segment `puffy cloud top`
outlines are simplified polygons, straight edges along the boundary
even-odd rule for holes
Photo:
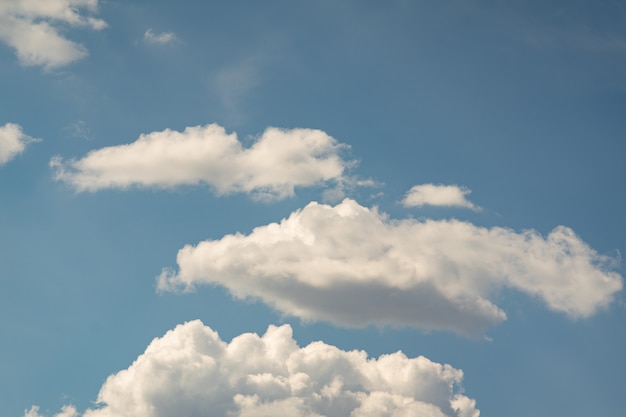
[[[38,141],[38,139],[31,138],[23,133],[21,126],[12,123],[8,123],[3,126],[0,126],[0,165],[6,164],[8,162],[16,156],[24,151],[29,143]]]
[[[491,299],[493,293],[506,286],[541,299],[552,310],[562,312],[574,318],[590,316],[599,308],[610,303],[614,293],[622,288],[622,276],[610,270],[613,260],[598,254],[568,228],[560,225],[545,238],[532,229],[520,233],[500,227],[486,228],[455,220],[391,220],[376,210],[363,207],[353,200],[347,199],[334,207],[313,202],[279,222],[256,228],[249,235],[235,234],[186,246],[177,253],[178,271],[164,269],[157,282],[160,290],[193,289],[196,284],[220,284],[239,298],[252,297],[260,299],[281,312],[308,320],[323,320],[345,326],[363,326],[371,324],[407,325],[428,329],[445,329],[472,336],[480,335],[489,326],[505,320],[506,315]]]
[[[277,128],[269,128],[248,148],[244,148],[235,134],[227,134],[221,126],[213,124],[205,126],[189,127],[182,132],[167,130],[141,135],[138,140],[130,144],[108,147],[93,151],[81,159],[64,162],[59,156],[50,161],[57,179],[68,183],[78,191],[94,191],[107,188],[127,188],[133,186],[166,188],[180,185],[209,184],[219,195],[238,192],[249,193],[259,199],[279,199],[294,195],[294,187],[318,185],[327,181],[341,182],[346,180],[343,175],[350,162],[342,159],[339,154],[341,149],[345,147],[321,130],[303,129],[282,130]]]
[[[425,205],[438,206],[446,206],[466,208],[474,210],[480,210],[473,203],[466,199],[466,195],[470,194],[472,190],[454,185],[445,185],[424,184],[414,186],[409,190],[402,201],[404,207],[420,207]]]
[[[89,27],[96,30],[102,29],[107,26],[103,20],[81,14],[80,10],[86,10],[93,13],[97,11],[98,0],[2,0],[0,4],[0,40],[16,50],[20,62],[24,65],[39,65],[49,68],[61,67],[86,56],[88,52],[83,46],[63,37],[56,26],[63,25]]]
[[[450,366],[435,363],[424,357],[408,358],[400,352],[372,359],[363,351],[344,351],[322,342],[315,342],[301,349],[293,338],[290,325],[270,326],[262,337],[250,333],[242,334],[226,344],[213,330],[197,320],[176,327],[161,338],[155,339],[130,367],[108,377],[97,397],[101,407],[85,411],[82,417],[165,417],[178,416],[201,417],[394,417],[413,416],[446,417],[478,417],[480,413],[475,407],[475,402],[461,393],[462,372]],[[63,417],[75,417],[69,412],[76,410],[67,408]],[[41,417],[37,414],[26,414],[25,417]]]

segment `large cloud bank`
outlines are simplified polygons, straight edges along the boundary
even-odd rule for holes
[[[519,233],[502,227],[486,228],[455,220],[391,220],[376,210],[363,207],[353,200],[347,199],[334,207],[313,202],[279,222],[256,228],[250,235],[236,234],[183,247],[177,254],[178,271],[164,269],[158,280],[159,290],[193,289],[196,284],[215,284],[227,287],[234,296],[259,298],[281,312],[308,320],[323,320],[345,326],[364,326],[370,324],[408,325],[428,329],[445,329],[472,336],[481,335],[488,326],[505,320],[506,315],[492,300],[494,294],[503,287],[509,287],[543,300],[547,307],[575,318],[589,316],[611,302],[614,293],[622,288],[622,276],[610,270],[613,260],[598,254],[568,228],[559,225],[546,238],[531,230]]]
[[[60,67],[87,56],[87,51],[83,46],[64,37],[58,28],[63,26],[88,27],[97,31],[107,26],[103,20],[81,14],[82,9],[92,13],[97,12],[98,0],[1,0],[0,5],[0,40],[11,47],[16,51],[19,60],[23,65],[32,66],[36,65],[48,68]]]
[[[173,416],[206,417],[403,417],[413,416],[434,417],[479,417],[474,401],[461,393],[462,371],[433,362],[424,357],[408,358],[400,352],[372,359],[363,351],[344,351],[322,342],[315,342],[301,349],[293,338],[290,325],[270,326],[262,337],[250,333],[242,334],[226,344],[213,330],[196,320],[176,327],[161,338],[155,339],[130,367],[110,376],[101,388],[98,398],[101,407],[84,411],[83,417],[169,417]],[[74,417],[74,408],[67,408],[67,417]]]
[[[141,135],[138,140],[130,144],[108,147],[93,151],[81,159],[64,161],[57,157],[50,161],[57,179],[67,182],[78,191],[94,191],[107,188],[150,187],[170,188],[175,186],[205,183],[212,187],[218,194],[249,193],[258,198],[279,199],[294,195],[294,187],[314,186],[329,181],[342,182],[347,180],[342,175],[351,162],[341,159],[340,150],[346,147],[322,131],[310,129],[283,130],[269,127],[250,147],[245,148],[234,133],[228,134],[220,125],[212,124],[207,126],[188,127],[182,132],[167,130]]]
[[[38,141],[38,139],[31,138],[23,133],[21,126],[12,123],[8,123],[3,126],[0,126],[0,165],[6,164],[8,162],[16,156],[24,151],[29,143]]]

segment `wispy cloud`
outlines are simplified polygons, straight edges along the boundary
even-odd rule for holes
[[[213,124],[205,126],[188,127],[182,132],[168,130],[142,135],[133,143],[94,150],[81,159],[64,161],[59,157],[53,158],[50,163],[56,179],[67,183],[79,191],[95,191],[108,188],[150,187],[167,188],[183,185],[208,184],[219,195],[234,193],[247,193],[260,200],[282,199],[294,195],[295,188],[322,185],[329,182],[345,182],[351,180],[344,175],[353,162],[342,159],[340,152],[348,146],[339,143],[323,131],[310,129],[298,129],[284,130],[270,127],[249,147],[245,149],[235,133],[229,134],[220,126]]]
[[[54,417],[78,417],[78,413],[76,408],[72,405],[64,405],[59,413],[54,414]],[[24,417],[43,417],[43,415],[39,413],[39,406],[32,406],[30,410],[25,411]]]
[[[353,200],[346,199],[335,207],[312,203],[279,222],[256,228],[248,235],[227,235],[220,239],[203,241],[195,246],[187,245],[177,255],[178,271],[164,269],[158,280],[159,290],[191,290],[198,284],[224,285],[235,297],[259,299],[281,312],[307,320],[321,320],[344,326],[395,325],[448,330],[471,336],[481,336],[487,327],[505,320],[507,315],[493,301],[494,293],[507,286],[542,300],[549,309],[564,313],[573,318],[589,316],[612,301],[614,294],[622,288],[622,277],[612,270],[613,260],[598,254],[568,228],[559,225],[546,238],[531,230],[519,233],[500,227],[486,228],[455,220],[391,220],[376,210],[363,207]]]
[[[7,163],[16,156],[24,151],[28,144],[40,141],[40,139],[33,138],[24,134],[20,125],[11,123],[8,123],[3,126],[0,126],[0,166]]]
[[[479,417],[474,400],[464,395],[462,387],[463,372],[450,366],[433,362],[424,357],[409,358],[400,352],[372,358],[364,351],[345,351],[319,341],[300,348],[294,339],[290,325],[270,326],[263,336],[250,333],[241,334],[228,343],[221,340],[215,331],[197,320],[178,326],[160,338],[153,340],[144,352],[128,368],[108,377],[98,396],[99,407],[86,410],[82,417],[128,416],[141,417],[191,416],[208,415],[242,417],[262,416],[285,417],[345,416],[362,417],[395,416]],[[35,413],[24,417],[42,417]],[[62,417],[75,417],[68,413]]]
[[[254,96],[256,91],[262,88],[267,78],[271,76],[271,69],[285,59],[284,50],[286,41],[278,36],[267,37],[266,34],[258,40],[256,45],[242,52],[239,57],[227,62],[222,63],[219,67],[209,75],[208,84],[212,95],[219,99],[225,118],[232,123],[239,123],[246,119],[247,113],[250,109],[247,105]]]
[[[143,38],[145,42],[152,44],[156,44],[163,45],[171,43],[177,40],[177,36],[172,32],[166,32],[156,33],[150,28],[146,30]]]
[[[249,59],[221,69],[215,77],[214,82],[215,89],[230,117],[236,120],[242,119],[241,101],[253,90],[257,87],[260,81],[260,66],[257,59]]]
[[[65,133],[74,138],[85,140],[89,140],[93,139],[93,133],[85,121],[81,120],[78,120],[66,126],[63,130]]]
[[[27,66],[42,66],[48,69],[61,67],[85,57],[88,53],[85,47],[64,37],[60,30],[63,26],[86,27],[99,31],[107,26],[103,20],[81,14],[81,9],[94,14],[97,10],[98,0],[65,0],[27,1],[10,0],[0,2],[0,40],[15,50],[21,64]]]
[[[466,208],[477,211],[480,208],[476,206],[465,197],[471,193],[471,189],[454,185],[445,185],[423,184],[414,186],[409,190],[402,201],[402,204],[406,207],[421,207],[426,205],[435,206],[445,206]]]

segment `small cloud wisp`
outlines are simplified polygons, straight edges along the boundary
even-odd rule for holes
[[[465,198],[472,192],[467,188],[454,185],[446,185],[420,184],[412,187],[406,194],[402,201],[403,207],[420,207],[425,206],[454,207],[465,208],[476,211],[481,209]]]

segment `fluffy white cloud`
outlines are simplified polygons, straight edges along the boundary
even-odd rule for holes
[[[24,65],[39,65],[48,68],[53,68],[63,66],[86,56],[88,51],[82,46],[62,36],[58,27],[66,25],[88,27],[92,29],[99,30],[107,26],[103,20],[83,15],[81,9],[94,14],[97,10],[98,0],[1,0],[0,5],[0,40],[16,50],[20,62]]]
[[[445,329],[472,336],[480,335],[488,326],[505,320],[506,314],[492,302],[492,296],[503,287],[509,287],[539,298],[550,308],[575,318],[590,316],[599,308],[610,303],[614,293],[622,288],[622,276],[610,270],[612,259],[599,255],[568,228],[559,225],[545,238],[531,229],[520,233],[501,227],[485,228],[455,220],[389,220],[385,215],[347,199],[334,207],[313,202],[279,222],[256,228],[250,235],[236,234],[183,247],[177,254],[178,271],[164,269],[158,280],[159,290],[193,289],[196,284],[217,284],[228,288],[234,296],[259,298],[281,312],[308,320],[323,320],[346,326],[364,326],[370,324],[408,325],[428,329]]]
[[[226,344],[213,330],[196,320],[176,327],[161,338],[155,339],[130,367],[108,377],[97,397],[101,407],[84,411],[83,417],[168,417],[175,416],[204,417],[406,417],[411,416],[454,417],[479,417],[475,401],[463,395],[461,386],[463,372],[448,365],[435,363],[424,357],[408,358],[400,352],[369,359],[365,351],[345,351],[319,341],[300,349],[294,339],[290,325],[270,326],[262,337],[250,333],[242,334]],[[40,417],[36,414],[24,417]]]
[[[340,183],[348,180],[342,176],[351,163],[342,159],[339,154],[342,148],[347,148],[321,130],[303,129],[282,130],[277,128],[268,128],[250,147],[244,148],[234,133],[228,135],[220,125],[213,124],[205,126],[189,127],[182,132],[168,130],[142,135],[132,144],[108,147],[93,151],[80,160],[63,161],[58,157],[52,158],[51,165],[55,171],[55,178],[66,182],[79,191],[94,191],[106,188],[127,188],[133,186],[169,188],[180,185],[209,184],[219,195],[238,192],[249,193],[260,199],[278,199],[292,196],[296,186],[314,186],[330,180]]]
[[[17,155],[24,151],[28,144],[34,142],[39,141],[39,139],[35,139],[28,136],[23,133],[21,126],[12,123],[8,123],[3,126],[0,126],[0,165],[6,164]]]
[[[447,206],[467,208],[474,210],[479,210],[479,208],[466,199],[466,195],[470,194],[472,190],[454,185],[446,185],[422,184],[411,187],[402,202],[405,207],[420,207],[425,205],[438,206]]]
[[[144,41],[148,43],[155,44],[160,44],[162,45],[170,43],[176,40],[177,38],[175,34],[171,32],[167,32],[157,33],[153,32],[150,27],[144,34]]]

